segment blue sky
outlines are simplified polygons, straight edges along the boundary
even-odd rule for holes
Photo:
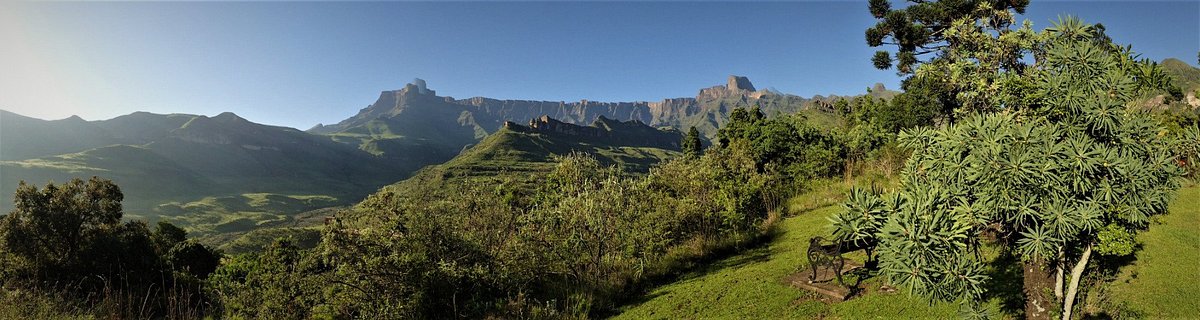
[[[655,101],[665,98],[694,96],[699,89],[722,83],[729,74],[748,76],[756,86],[801,95],[854,94],[879,81],[895,89],[900,79],[891,71],[874,70],[868,61],[875,49],[865,45],[863,30],[873,24],[864,1],[847,2],[601,2],[307,3],[0,3],[0,109],[50,120],[79,115],[88,120],[106,119],[136,111],[214,115],[229,110],[257,122],[306,129],[314,124],[338,122],[374,101],[380,91],[400,88],[415,77],[425,79],[440,95],[540,100]],[[1155,60],[1176,56],[1194,65],[1200,42],[1200,1],[1034,2],[1025,16],[1040,30],[1058,15],[1073,14],[1106,25],[1112,38]]]

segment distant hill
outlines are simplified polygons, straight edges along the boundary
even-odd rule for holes
[[[1181,112],[1190,113],[1200,106],[1200,69],[1178,59],[1169,58],[1162,61],[1159,65],[1172,79],[1172,85],[1181,89],[1183,96],[1181,100],[1176,103],[1171,102],[1175,100],[1170,98],[1165,92],[1161,92],[1148,94],[1140,98],[1137,103],[1143,107],[1164,110],[1175,110],[1170,112]]]
[[[1172,76],[1175,85],[1178,86],[1186,92],[1200,89],[1200,69],[1178,59],[1169,58],[1162,61],[1160,65],[1166,72]]]
[[[653,128],[637,120],[621,121],[600,117],[589,126],[581,126],[562,122],[544,115],[523,125],[508,121],[497,131],[445,163],[427,167],[415,173],[413,177],[385,188],[392,191],[404,191],[422,187],[436,186],[451,181],[459,181],[471,179],[484,180],[511,178],[523,183],[533,183],[538,174],[548,172],[555,164],[555,157],[575,152],[591,154],[603,163],[618,166],[628,172],[646,172],[654,165],[664,160],[680,155],[680,142],[683,136],[678,130],[671,128]]]
[[[41,186],[48,181],[64,182],[75,177],[99,176],[114,180],[126,194],[125,208],[130,214],[146,216],[194,213],[187,210],[163,210],[160,206],[167,203],[196,201],[208,197],[239,196],[251,193],[265,193],[295,196],[318,195],[340,198],[342,203],[351,202],[383,185],[399,180],[418,167],[411,164],[387,161],[357,148],[291,128],[268,126],[250,122],[229,112],[212,117],[193,115],[165,115],[137,113],[102,121],[84,121],[76,117],[54,121],[45,121],[3,112],[3,134],[0,138],[5,160],[0,162],[0,193],[11,196],[20,180]],[[2,201],[0,207],[5,212],[11,209],[12,201]]]

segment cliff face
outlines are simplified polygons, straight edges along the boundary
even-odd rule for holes
[[[589,124],[603,117],[622,121],[635,120],[654,126],[668,126],[678,128],[696,126],[707,135],[714,135],[717,127],[724,122],[728,113],[735,108],[758,106],[769,114],[776,112],[795,112],[803,108],[807,100],[800,97],[775,93],[765,90],[757,90],[745,76],[730,76],[725,84],[699,90],[695,97],[665,99],[658,102],[600,102],[584,100],[575,102],[515,100],[503,100],[480,97],[461,99],[437,96],[435,91],[418,84],[408,84],[403,89],[382,92],[376,102],[361,110],[357,115],[333,125],[318,125],[308,132],[324,134],[352,131],[357,127],[367,126],[372,120],[421,117],[427,122],[440,120],[427,118],[430,112],[454,118],[453,124],[470,123],[473,131],[493,132],[503,126],[506,121],[529,119],[545,116],[572,124]],[[391,128],[410,132],[404,128]],[[476,133],[475,139],[482,137]]]
[[[647,103],[643,102],[599,102],[584,100],[577,102],[531,101],[525,100],[500,100],[481,97],[476,97],[456,101],[457,103],[473,107],[472,112],[476,121],[487,130],[494,131],[505,121],[521,119],[529,119],[545,116],[563,121],[568,123],[581,124],[591,123],[601,117],[613,119],[636,120],[648,122],[653,118]]]
[[[676,151],[680,151],[680,143],[683,136],[680,131],[672,128],[655,128],[637,120],[620,121],[600,116],[592,124],[585,126],[562,122],[548,116],[543,116],[529,120],[527,127],[508,120],[502,125],[505,129],[517,132],[542,134],[559,138],[565,138],[588,142],[597,145],[606,145],[630,147],[649,147]]]
[[[377,100],[354,116],[335,124],[315,127],[308,132],[328,135],[336,141],[352,144],[377,155],[409,159],[405,155],[422,154],[421,161],[431,163],[446,161],[469,146],[515,121],[522,124],[529,119],[543,118],[558,122],[542,124],[551,128],[560,128],[562,124],[581,126],[597,123],[636,121],[649,127],[670,127],[681,131],[694,126],[706,137],[714,137],[718,129],[728,121],[728,116],[733,109],[759,107],[767,115],[794,113],[814,106],[813,100],[766,90],[757,90],[747,77],[730,76],[725,84],[702,89],[694,97],[670,98],[655,102],[600,102],[584,100],[575,102],[553,101],[503,100],[480,97],[461,99],[439,96],[420,81],[398,90],[382,92]]]

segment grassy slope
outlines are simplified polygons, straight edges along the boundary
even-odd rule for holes
[[[825,206],[811,211],[793,212],[794,216],[783,220],[779,225],[780,234],[766,246],[755,248],[717,262],[712,265],[685,276],[680,280],[653,290],[640,302],[627,307],[615,318],[628,319],[763,318],[815,318],[824,317],[847,318],[954,318],[957,313],[957,306],[946,303],[931,305],[925,300],[901,292],[889,293],[878,292],[880,282],[874,278],[863,285],[872,293],[843,303],[831,304],[823,302],[814,294],[789,286],[784,279],[808,264],[803,255],[809,238],[828,234],[826,217],[838,210],[838,206]],[[793,202],[792,207],[805,207]],[[814,200],[824,198],[817,195]]]
[[[1200,278],[1197,274],[1200,270],[1200,222],[1200,185],[1193,185],[1180,190],[1170,209],[1170,214],[1163,216],[1160,224],[1152,225],[1149,230],[1137,236],[1142,249],[1136,253],[1137,260],[1121,269],[1119,276],[1111,285],[1110,290],[1116,300],[1127,302],[1129,307],[1150,318],[1192,318],[1200,316]]]
[[[566,155],[572,152],[582,152],[591,154],[607,165],[616,165],[628,172],[645,172],[654,164],[679,155],[678,151],[648,147],[632,147],[585,141],[569,136],[515,131],[502,128],[445,163],[426,167],[414,173],[412,177],[389,186],[383,189],[400,193],[421,192],[437,185],[451,187],[465,181],[490,181],[497,182],[509,179],[521,185],[533,184],[543,174],[552,170],[556,163],[554,156]]]
[[[1170,58],[1164,60],[1161,65],[1173,78],[1175,85],[1180,87],[1185,93],[1189,90],[1200,87],[1200,70],[1183,61],[1176,59]]]
[[[156,209],[162,218],[183,227],[194,237],[206,237],[226,233],[238,233],[260,228],[278,226],[292,222],[294,217],[303,212],[317,209],[337,206],[344,202],[337,198],[325,195],[288,195],[264,193],[250,193],[237,196],[209,197],[187,203],[173,202],[160,205]]]
[[[813,299],[814,295],[788,286],[783,279],[807,263],[801,253],[810,237],[828,234],[826,217],[838,209],[832,195],[845,187],[831,184],[797,197],[788,203],[795,215],[779,223],[780,235],[766,246],[752,249],[720,261],[652,291],[640,301],[628,306],[615,318],[634,319],[759,318],[955,318],[957,306],[946,303],[929,304],[926,300],[903,293],[884,293],[879,291],[880,278],[866,281],[867,294],[843,303],[829,304]],[[1171,208],[1171,213],[1138,237],[1142,248],[1133,264],[1123,267],[1119,276],[1110,289],[1115,300],[1149,318],[1190,318],[1200,314],[1200,279],[1195,273],[1200,263],[1200,229],[1195,222],[1200,220],[1200,184],[1181,189]],[[991,271],[997,285],[990,290],[1000,295],[1019,291],[1019,270]],[[1001,317],[1012,317],[1019,312],[1019,298],[1014,301],[1011,294],[1007,296],[989,299],[988,307]],[[989,257],[996,253],[986,252]]]

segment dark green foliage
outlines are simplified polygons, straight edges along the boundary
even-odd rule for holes
[[[873,126],[887,133],[894,134],[901,130],[918,126],[926,126],[934,124],[934,120],[940,115],[939,108],[940,103],[933,94],[921,87],[912,86],[905,92],[897,95],[890,99],[880,99],[869,96],[862,96],[851,99],[842,99],[835,102],[835,108],[845,121],[847,128],[862,125]]]
[[[187,232],[171,223],[164,221],[159,221],[152,236],[153,240],[154,239],[156,246],[164,251],[172,248],[176,245],[186,240]]]
[[[1178,182],[1173,179],[1179,171],[1167,140],[1148,114],[1124,106],[1140,94],[1163,88],[1162,74],[1153,63],[1135,61],[1129,51],[1096,39],[1094,31],[1081,22],[1068,19],[1045,32],[1044,54],[1025,82],[1034,84],[1022,102],[996,114],[972,116],[956,124],[934,130],[921,128],[900,134],[901,143],[914,151],[903,173],[901,189],[895,194],[880,198],[860,191],[846,203],[847,211],[833,218],[838,237],[847,240],[878,240],[880,269],[895,283],[934,298],[973,301],[982,295],[985,280],[977,253],[981,232],[995,234],[1000,245],[1018,254],[1025,264],[1027,302],[1037,304],[1055,284],[1029,280],[1048,277],[1052,265],[1068,266],[1074,260],[1085,265],[1093,247],[1104,247],[1106,252],[1119,254],[1130,249],[1128,238],[1112,230],[1136,230],[1148,227],[1151,215],[1162,214]],[[873,237],[863,232],[878,228]]]
[[[302,228],[294,227],[280,227],[278,228],[262,228],[247,232],[227,241],[223,242],[218,248],[226,254],[235,255],[256,252],[261,252],[271,245],[274,241],[281,238],[288,239],[296,246],[303,249],[310,249],[316,247],[320,241],[321,235],[321,228],[317,227],[306,227]]]
[[[893,8],[888,0],[870,0],[869,5],[869,13],[879,21],[865,32],[867,44],[872,47],[895,46],[895,66],[899,73],[910,74],[914,72],[921,61],[919,56],[934,55],[946,47],[954,45],[944,34],[956,20],[965,19],[973,21],[1005,14],[1009,9],[1022,14],[1029,0],[1006,1],[998,0],[964,0],[912,1],[903,8]],[[875,66],[880,69],[888,69],[894,65],[888,51],[877,51],[872,59]],[[996,28],[1001,28],[1005,23],[1003,17],[989,20]]]
[[[4,252],[14,257],[14,263],[8,269],[20,278],[41,282],[77,282],[99,275],[117,274],[116,270],[132,270],[133,276],[153,270],[154,250],[144,223],[136,222],[121,223],[123,195],[118,187],[110,181],[93,178],[87,182],[77,179],[61,185],[50,183],[40,190],[36,186],[20,183],[14,198],[15,207],[0,223],[0,238]]]
[[[685,155],[694,157],[698,157],[703,154],[704,147],[700,137],[699,131],[693,125],[687,133],[682,142],[682,150]]]
[[[258,256],[242,255],[233,257],[222,264],[209,278],[207,282],[213,291],[219,296],[224,308],[224,315],[233,318],[260,318],[267,319],[290,318],[302,319],[314,317],[313,311],[321,294],[321,286],[314,270],[314,261],[288,242],[282,240],[274,243]]]
[[[898,209],[899,199],[894,197],[882,198],[873,191],[855,188],[850,193],[843,205],[844,209],[837,214],[829,218],[832,226],[834,239],[841,243],[847,243],[863,247],[874,247],[878,242],[878,237],[880,230],[894,212]]]
[[[1200,176],[1200,124],[1194,124],[1182,129],[1177,133],[1171,150],[1178,163],[1185,171],[1184,175],[1194,179]]]
[[[173,269],[191,274],[201,279],[208,277],[214,271],[220,263],[220,258],[221,254],[204,245],[194,241],[186,241],[175,244],[167,253],[164,258],[171,265]]]
[[[153,234],[143,221],[122,222],[122,191],[110,181],[94,177],[86,182],[76,179],[64,184],[49,183],[42,189],[22,183],[17,187],[14,210],[0,220],[0,284],[21,290],[64,293],[56,298],[97,309],[97,315],[108,317],[140,317],[197,315],[207,305],[206,298],[189,275],[204,276],[219,264],[219,255],[198,244],[183,241],[186,235],[178,228],[162,222]],[[179,266],[183,274],[172,273],[172,265]]]
[[[844,146],[829,133],[810,126],[802,115],[786,115],[768,119],[756,108],[751,110],[737,109],[731,112],[730,122],[717,133],[722,146],[728,146],[736,141],[745,141],[760,173],[775,170],[795,181],[804,181],[811,178],[832,176],[841,172],[844,155]]]

